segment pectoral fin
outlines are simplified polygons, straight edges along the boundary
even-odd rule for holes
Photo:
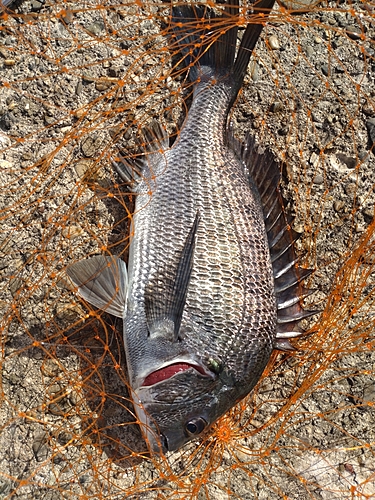
[[[126,265],[121,259],[114,257],[98,255],[85,260],[80,261],[68,267],[67,273],[74,285],[78,287],[77,293],[89,303],[118,317],[123,318],[125,312],[128,281]]]
[[[183,310],[185,305],[190,278],[192,269],[196,235],[199,222],[199,213],[197,212],[193,225],[188,234],[183,248],[175,263],[170,263],[167,269],[162,269],[149,283],[145,292],[145,310],[150,336],[169,336],[171,341],[177,340],[182,318]]]

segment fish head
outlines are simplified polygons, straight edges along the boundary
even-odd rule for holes
[[[209,427],[236,402],[238,387],[233,378],[224,373],[217,374],[202,365],[178,361],[152,373],[135,392],[136,411],[147,442],[152,451],[157,453],[176,450],[192,439],[202,436]]]

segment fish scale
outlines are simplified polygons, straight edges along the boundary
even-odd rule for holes
[[[302,309],[299,299],[308,293],[300,283],[311,271],[298,269],[293,247],[297,235],[291,230],[279,190],[280,171],[270,151],[259,151],[252,137],[248,136],[244,144],[236,140],[227,124],[229,112],[241,87],[251,53],[260,34],[263,25],[248,24],[236,55],[237,27],[231,27],[212,43],[212,30],[216,22],[222,32],[224,18],[239,14],[237,1],[226,6],[222,17],[218,17],[205,7],[182,5],[173,8],[171,18],[172,32],[171,45],[177,44],[194,86],[192,103],[179,135],[172,147],[164,129],[156,122],[144,131],[144,159],[135,163],[120,155],[121,162],[114,162],[115,168],[137,196],[132,223],[128,266],[116,257],[96,256],[71,266],[68,272],[80,295],[93,304],[123,318],[124,340],[129,380],[138,418],[149,446],[155,451],[172,451],[198,436],[238,401],[250,392],[260,378],[274,348],[292,349],[288,339],[299,335],[298,320],[313,313]],[[273,0],[260,0],[253,8],[266,15],[272,7]]]
[[[224,144],[226,118],[232,96],[224,89],[204,83],[197,86],[195,101],[176,145],[149,168],[156,174],[155,186],[150,195],[137,200],[137,207],[142,206],[133,221],[135,237],[134,248],[144,257],[135,270],[131,295],[142,297],[145,284],[153,279],[151,269],[157,276],[157,269],[174,261],[192,224],[197,210],[201,215],[195,251],[195,261],[181,328],[182,333],[192,310],[200,311],[193,316],[205,335],[189,335],[184,339],[188,346],[211,355],[224,359],[241,381],[243,377],[245,359],[251,365],[251,350],[244,343],[244,339],[259,321],[253,314],[262,314],[262,324],[257,328],[264,340],[266,352],[272,349],[272,339],[276,320],[273,278],[262,212],[256,192],[252,192],[245,176],[243,163]],[[211,109],[205,104],[216,103],[214,122],[208,127]],[[140,193],[148,191],[148,181],[144,182],[136,191]],[[262,277],[261,281],[254,280],[254,266]],[[172,234],[174,243],[170,248],[164,245]],[[215,302],[213,311],[212,297],[215,293],[223,297]],[[130,356],[136,356],[136,350],[130,349]],[[207,328],[207,320],[211,320],[211,329]],[[181,175],[181,170],[187,171],[189,175]],[[237,350],[231,357],[231,348]],[[134,300],[141,309],[142,303]],[[243,350],[243,359],[238,357]]]

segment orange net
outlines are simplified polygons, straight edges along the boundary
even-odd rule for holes
[[[283,188],[289,212],[295,215],[294,228],[303,233],[296,246],[305,266],[317,268],[308,285],[317,291],[308,299],[308,306],[323,312],[304,325],[313,333],[294,343],[299,350],[291,354],[275,353],[255,391],[220,420],[206,437],[164,457],[149,456],[140,432],[128,392],[120,321],[87,305],[73,293],[66,279],[66,266],[92,254],[112,254],[127,258],[128,232],[134,200],[111,168],[110,159],[120,149],[136,156],[139,130],[157,118],[173,137],[181,125],[191,97],[179,56],[168,35],[170,4],[156,0],[125,2],[90,0],[79,2],[16,0],[0,16],[0,303],[1,325],[0,495],[3,499],[109,499],[136,498],[185,499],[373,498],[375,494],[375,425],[374,283],[375,59],[375,4],[371,1],[307,3],[284,0],[274,10],[258,44],[242,90],[231,117],[236,135],[242,138],[249,129],[285,163]],[[248,14],[242,8],[232,22],[245,26]],[[219,36],[220,24],[212,36]]]

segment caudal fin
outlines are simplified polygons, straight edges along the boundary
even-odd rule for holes
[[[236,58],[236,46],[238,30],[239,0],[234,0],[227,3],[221,16],[216,15],[213,11],[205,6],[178,5],[172,8],[172,48],[174,39],[182,55],[185,66],[189,69],[189,79],[193,82],[204,79],[209,79],[213,77],[222,78],[228,77],[234,85],[235,95],[240,90],[252,52],[258,40],[268,15],[273,7],[275,0],[259,0],[251,6],[254,22],[248,24],[245,31]],[[217,32],[225,32],[217,39]]]

